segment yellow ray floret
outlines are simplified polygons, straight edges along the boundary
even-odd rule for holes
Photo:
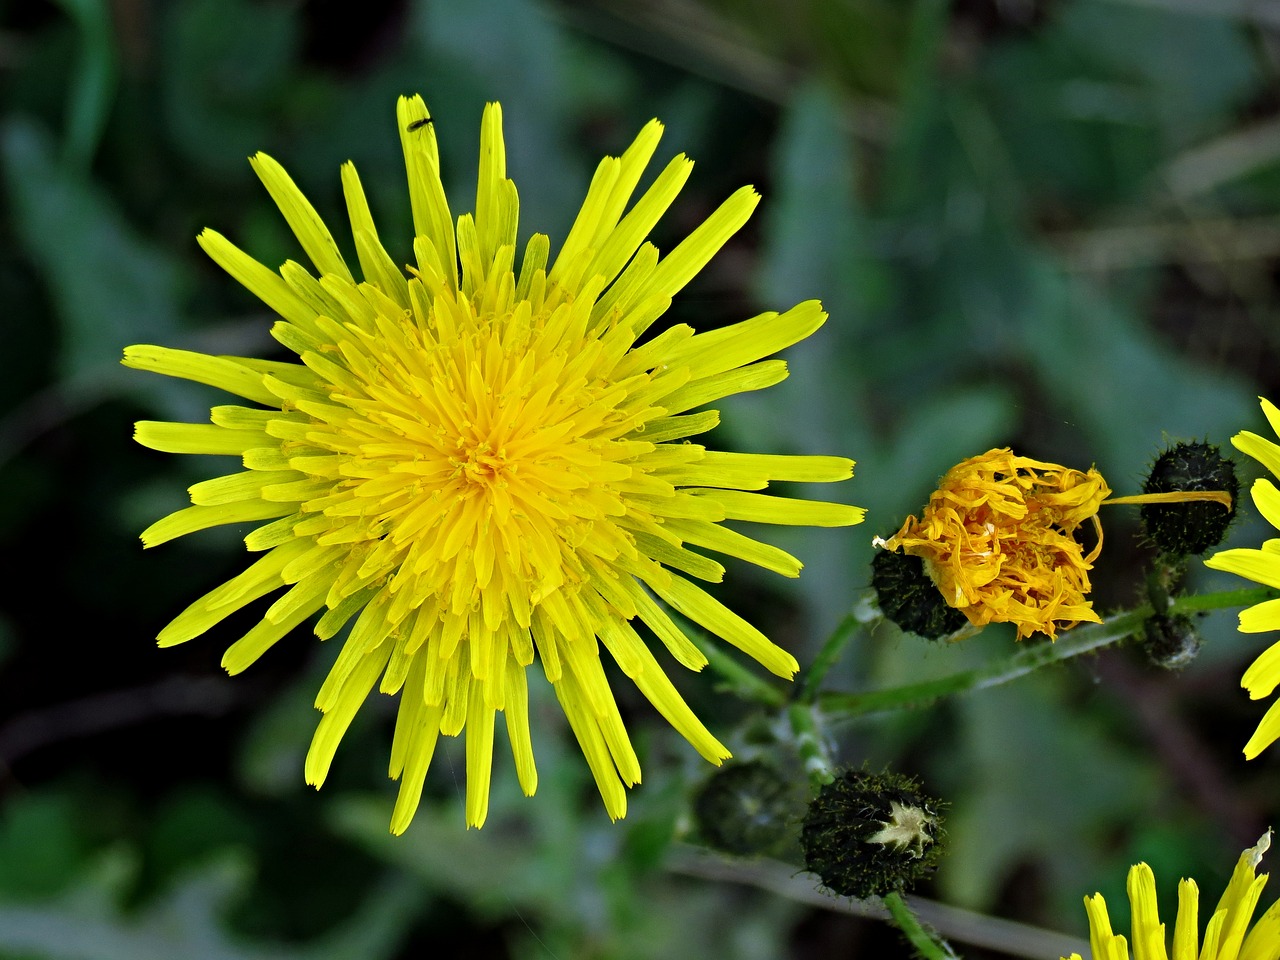
[[[298,361],[284,363],[139,345],[125,350],[125,365],[220,388],[252,404],[215,407],[208,424],[139,422],[135,438],[157,451],[235,456],[240,467],[190,487],[192,506],[157,521],[142,534],[147,547],[219,524],[253,522],[246,544],[260,559],[192,604],[159,633],[162,646],[193,639],[235,611],[274,594],[259,623],[225,652],[223,666],[235,674],[312,616],[321,640],[348,631],[315,705],[324,713],[304,764],[307,782],[320,786],[353,716],[374,688],[400,698],[388,773],[402,782],[391,829],[402,833],[413,817],[439,736],[466,733],[466,822],[479,827],[486,819],[497,714],[502,713],[519,783],[528,795],[536,789],[526,670],[537,659],[556,694],[613,818],[621,817],[641,770],[601,663],[602,647],[661,715],[713,764],[730,754],[685,703],[638,629],[641,623],[677,662],[698,671],[708,660],[669,610],[686,617],[786,678],[799,669],[795,659],[695,583],[721,581],[725,567],[701,549],[737,558],[795,577],[801,562],[778,548],[721,525],[724,520],[839,526],[860,522],[860,508],[764,495],[772,482],[835,482],[852,476],[848,458],[720,452],[690,441],[717,426],[720,415],[703,404],[784,380],[787,366],[771,356],[817,331],[827,316],[815,301],[702,334],[681,323],[638,342],[679,291],[744,223],[760,199],[751,187],[739,190],[665,257],[645,238],[688,179],[692,162],[676,156],[638,199],[634,195],[663,130],[652,120],[621,157],[602,160],[562,249],[552,259],[549,238],[535,233],[517,258],[518,195],[506,171],[500,107],[491,103],[483,113],[475,211],[453,218],[442,182],[434,124],[421,98],[401,98],[397,111],[414,227],[413,262],[401,270],[384,250],[355,167],[345,164],[340,175],[361,278],[354,274],[325,223],[283,168],[263,153],[250,161],[311,262],[268,269],[211,229],[198,238],[211,257],[279,316],[270,332]]]
[[[1181,879],[1178,888],[1178,907],[1171,945],[1165,923],[1160,923],[1154,874],[1146,863],[1135,864],[1129,871],[1127,889],[1131,915],[1131,941],[1113,931],[1104,899],[1099,893],[1083,898],[1090,926],[1090,947],[1094,960],[1140,960],[1280,960],[1280,902],[1275,903],[1249,928],[1269,875],[1255,873],[1272,840],[1270,830],[1254,846],[1242,852],[1225,891],[1209,919],[1201,939],[1198,923],[1199,889],[1192,879]],[[1072,954],[1069,960],[1081,960],[1080,954]]]
[[[1280,589],[1280,539],[1269,539],[1258,548],[1235,548],[1220,551],[1205,561],[1206,566],[1238,575],[1266,586]],[[1260,699],[1271,695],[1280,681],[1280,642],[1276,642],[1259,656],[1243,675],[1241,683],[1253,699]],[[1233,445],[1268,468],[1275,475],[1280,476],[1280,445],[1249,431],[1242,431],[1232,438]],[[1239,630],[1248,634],[1280,630],[1280,599],[1265,600],[1242,611],[1239,616]],[[1243,751],[1247,759],[1253,759],[1280,737],[1280,700],[1268,709]],[[1271,480],[1260,477],[1252,486],[1252,498],[1260,514],[1274,527],[1280,530],[1280,492]],[[1268,400],[1260,397],[1262,409],[1273,430],[1280,432],[1280,411]]]

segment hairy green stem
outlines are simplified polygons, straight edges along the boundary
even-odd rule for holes
[[[1148,604],[1111,617],[1104,622],[1075,628],[1054,642],[1043,642],[1024,647],[1009,657],[975,668],[913,684],[859,693],[826,692],[818,695],[817,702],[826,713],[841,719],[923,705],[946,696],[1001,685],[1051,663],[1062,661],[1117,643],[1141,631],[1144,623],[1154,612]],[[1280,592],[1264,587],[1179,597],[1173,600],[1163,614],[1169,616],[1253,604],[1280,596]]]
[[[892,892],[883,896],[882,900],[891,915],[892,920],[924,960],[957,960],[957,956],[948,945],[930,934],[906,903],[902,895],[896,892]]]
[[[830,783],[834,778],[825,741],[812,705],[795,703],[788,707],[787,716],[794,735],[797,750],[803,762],[805,771],[815,793],[824,785]]]

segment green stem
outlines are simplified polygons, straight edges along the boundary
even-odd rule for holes
[[[1144,621],[1154,613],[1148,604],[1110,618],[1106,622],[1074,628],[1055,642],[1045,642],[1022,648],[1011,656],[980,667],[913,684],[862,693],[821,693],[816,700],[825,712],[846,718],[923,705],[946,696],[1000,685],[1019,678],[1047,664],[1066,660],[1119,642],[1141,631]],[[1179,597],[1165,610],[1166,615],[1188,614],[1229,607],[1250,605],[1280,596],[1280,592],[1264,587]]]
[[[957,960],[957,956],[947,944],[936,938],[928,932],[906,903],[902,895],[892,891],[881,898],[894,923],[925,960]]]
[[[794,703],[787,710],[788,719],[795,737],[796,748],[803,762],[805,770],[815,794],[823,785],[830,783],[834,778],[827,749],[814,712],[815,708],[810,704]]]
[[[780,708],[786,701],[786,696],[749,669],[740,664],[703,637],[699,646],[709,662],[709,666],[719,674],[731,692],[739,698],[756,702],[774,708]]]
[[[797,698],[797,702],[809,704],[814,702],[818,695],[821,684],[829,671],[854,635],[859,625],[859,619],[851,614],[846,616],[836,628],[817,655],[806,673],[802,687]]]
[[[1255,587],[1226,591],[1182,596],[1175,599],[1168,614],[1188,614],[1237,606],[1252,606],[1270,599],[1280,598],[1280,590],[1268,587]]]

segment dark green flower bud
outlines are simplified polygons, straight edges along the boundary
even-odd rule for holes
[[[1190,617],[1179,615],[1174,617],[1152,616],[1145,621],[1142,646],[1152,664],[1166,669],[1180,670],[1189,665],[1197,656],[1203,641]]]
[[[923,558],[882,549],[877,551],[872,561],[872,583],[882,614],[903,630],[933,640],[943,639],[967,626],[969,621],[961,611],[948,605],[925,569]]]
[[[827,888],[840,895],[864,899],[908,888],[933,869],[939,854],[938,841],[941,835],[940,802],[922,793],[916,780],[896,773],[875,774],[859,770],[845,770],[832,783],[824,785],[811,803],[802,825],[801,841],[807,869],[816,874]]]
[[[803,810],[803,799],[794,778],[787,778],[772,764],[759,761],[727,764],[713,773],[694,798],[693,811],[699,833],[707,846],[735,855],[777,855],[790,841]]]
[[[1200,554],[1221,542],[1234,516],[1239,487],[1233,462],[1223,457],[1215,444],[1180,442],[1157,458],[1143,487],[1145,494],[1160,494],[1184,491],[1221,491],[1230,496],[1230,508],[1221,503],[1207,500],[1161,504],[1146,504],[1141,507],[1141,517],[1147,536],[1164,555],[1174,557]]]

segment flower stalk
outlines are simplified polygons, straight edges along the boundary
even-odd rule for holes
[[[1145,621],[1155,612],[1150,605],[1145,604],[1131,610],[1109,617],[1101,623],[1079,626],[1053,642],[1022,647],[1009,657],[926,681],[872,691],[849,693],[826,691],[817,695],[816,702],[832,722],[924,705],[945,697],[1001,685],[1020,678],[1041,667],[1060,662],[1116,644],[1140,632]],[[1183,596],[1173,599],[1165,613],[1170,616],[1255,604],[1280,597],[1280,590],[1269,588],[1253,588]]]
[[[901,894],[895,891],[883,896],[882,900],[893,922],[917,951],[922,960],[958,960],[957,954],[947,944],[930,933],[911,909]]]

